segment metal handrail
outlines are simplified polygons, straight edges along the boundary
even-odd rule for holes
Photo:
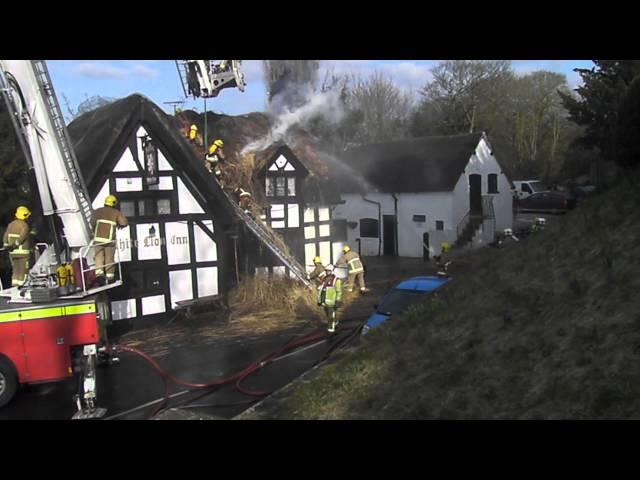
[[[495,210],[493,202],[494,198],[492,195],[486,195],[482,197],[483,201],[483,220],[492,220],[493,227],[494,233],[496,228],[496,223]]]
[[[465,215],[458,224],[456,228],[457,238],[459,238],[462,232],[466,227],[470,219],[471,212],[470,208]]]

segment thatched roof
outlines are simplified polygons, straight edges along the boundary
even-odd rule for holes
[[[90,194],[95,195],[101,186],[104,179],[113,169],[121,154],[128,145],[126,143],[131,133],[142,123],[151,128],[156,134],[154,141],[164,148],[196,184],[204,197],[224,205],[224,194],[218,185],[212,181],[201,160],[194,152],[189,144],[173,126],[172,118],[150,100],[142,95],[135,94],[82,115],[69,124],[67,129],[77,157],[80,169],[83,175]]]
[[[341,192],[362,192],[366,190],[373,191],[401,193],[406,192],[451,192],[474,152],[482,136],[478,134],[432,137],[426,137],[367,145],[347,150],[339,157],[343,165],[336,165],[331,170],[331,177],[336,183]]]
[[[251,113],[246,115],[232,116],[207,112],[207,134],[209,142],[219,138],[224,141],[226,162],[222,170],[225,183],[247,188],[249,183],[255,198],[264,200],[258,192],[263,192],[263,187],[260,182],[260,173],[280,152],[284,146],[304,166],[308,173],[303,186],[304,198],[307,203],[334,203],[339,201],[339,194],[329,181],[329,170],[320,150],[317,140],[302,128],[291,128],[283,139],[271,139],[271,130],[273,126],[273,119],[264,113]],[[189,110],[181,112],[174,117],[175,128],[186,136],[191,125],[196,125],[201,136],[204,132],[204,115]],[[193,145],[194,150],[204,157],[205,148]],[[255,150],[251,149],[244,151],[250,144],[258,144]]]

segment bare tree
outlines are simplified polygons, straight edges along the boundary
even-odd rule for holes
[[[68,113],[66,121],[70,121],[83,114],[109,104],[115,101],[115,98],[107,97],[96,95],[89,97],[85,92],[85,100],[82,101],[75,110],[72,108],[69,100],[63,92],[62,96]]]
[[[412,107],[412,102],[410,96],[402,91],[392,80],[380,72],[376,71],[369,78],[353,78],[353,86],[349,93],[348,104],[352,110],[359,112],[362,120],[356,140],[361,143],[379,142],[408,137],[409,119]]]
[[[504,105],[506,118],[515,118],[514,127],[506,130],[512,132],[510,136],[518,156],[519,170],[524,171],[534,171],[542,176],[549,177],[561,170],[563,158],[557,153],[566,149],[570,132],[574,130],[570,126],[558,91],[568,91],[565,76],[554,72],[536,71],[514,80],[510,90],[513,94]]]
[[[458,60],[440,62],[432,71],[433,78],[420,92],[428,102],[435,106],[439,111],[442,119],[450,133],[462,133],[466,131],[472,133],[476,130],[479,116],[486,113],[495,107],[500,98],[501,86],[513,76],[511,69],[511,62],[506,60],[476,61]]]

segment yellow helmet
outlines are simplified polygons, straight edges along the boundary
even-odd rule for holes
[[[219,147],[222,148],[224,147],[224,142],[220,139],[218,139],[214,141],[214,144]]]
[[[345,253],[348,253],[351,249],[348,245],[345,245],[343,249],[344,254]]]
[[[117,198],[113,195],[110,195],[106,197],[104,204],[105,206],[114,207],[118,202]]]
[[[316,264],[322,264],[322,261],[320,256],[316,256],[313,261],[315,265]]]
[[[15,216],[17,218],[21,220],[25,220],[31,216],[31,212],[27,207],[23,206],[19,206],[16,211]]]
[[[194,124],[192,124],[190,128],[192,130],[197,131],[198,129],[198,127]]]

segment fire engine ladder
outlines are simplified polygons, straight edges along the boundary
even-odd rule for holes
[[[188,69],[186,61],[179,61],[177,60],[175,61],[179,76],[181,80],[181,83],[185,97],[188,98],[189,96],[187,89],[188,82],[187,77]]]
[[[64,155],[67,177],[72,182],[71,186],[74,192],[76,199],[86,223],[87,231],[91,231],[90,224],[91,220],[92,208],[87,189],[79,170],[78,163],[73,150],[70,146],[71,144],[61,111],[56,97],[45,61],[39,60],[32,61],[38,83],[46,102],[51,120],[54,126],[55,136],[61,151]]]
[[[313,288],[311,282],[307,279],[307,275],[304,268],[295,257],[284,251],[278,244],[276,233],[263,223],[255,220],[244,212],[244,210],[223,190],[234,210],[237,215],[250,230],[255,234],[257,238],[273,252],[277,256],[296,278],[309,288]]]

